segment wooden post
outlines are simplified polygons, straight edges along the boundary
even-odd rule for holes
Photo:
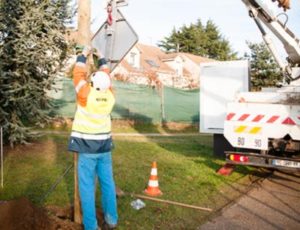
[[[160,92],[161,96],[160,94],[161,106],[161,122],[162,126],[164,126],[166,122],[165,111],[165,105],[164,90],[164,86],[162,83],[160,86]]]
[[[138,198],[150,200],[158,202],[171,204],[183,207],[189,208],[196,209],[204,211],[210,212],[214,211],[210,208],[208,208],[192,205],[187,204],[173,201],[160,199],[158,198],[151,197],[143,195],[136,194],[132,194],[132,196],[138,197]]]
[[[91,39],[90,27],[91,1],[89,0],[79,0],[78,3],[78,28],[77,43],[80,45],[87,46],[85,45],[90,45]],[[78,159],[78,153],[75,153],[74,156],[74,222],[81,224],[82,224],[82,217],[80,199],[78,185],[78,177],[77,173]],[[89,66],[88,63],[87,66]]]
[[[91,40],[90,21],[90,7],[91,1],[89,0],[79,0],[78,3],[78,30],[77,43],[81,45],[90,45]]]
[[[0,132],[1,144],[0,149],[1,147],[1,188],[3,188],[3,182],[4,174],[3,176],[4,172],[4,168],[3,155],[3,127],[0,127]]]
[[[78,184],[78,176],[77,172],[78,162],[78,153],[74,153],[74,222],[81,224],[82,224],[82,218],[81,207],[79,191]]]

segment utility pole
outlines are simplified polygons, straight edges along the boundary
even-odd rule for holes
[[[91,0],[78,0],[78,27],[77,44],[85,46],[90,45],[91,41],[91,31],[90,27],[91,9]],[[77,172],[78,162],[78,154],[80,153],[74,153],[74,222],[81,224],[82,224],[82,217],[80,199],[78,184],[78,176]]]
[[[78,0],[78,30],[77,43],[81,45],[90,45],[91,37],[90,21],[91,15],[91,0]]]

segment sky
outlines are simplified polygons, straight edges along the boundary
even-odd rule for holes
[[[246,41],[255,42],[255,43],[263,41],[260,33],[253,20],[248,15],[247,9],[241,0],[128,0],[128,5],[120,8],[120,10],[129,23],[133,28],[139,37],[139,42],[144,44],[155,45],[161,40],[170,35],[174,27],[179,30],[184,24],[188,26],[192,23],[196,23],[199,18],[204,24],[208,20],[212,20],[219,30],[223,37],[229,41],[231,48],[241,56],[245,53],[249,51]],[[107,14],[104,8],[107,0],[92,0],[92,30],[95,32],[106,20]],[[288,10],[289,20],[287,23],[288,28],[300,39],[300,0],[291,0],[291,10]],[[274,42],[280,53],[285,54],[281,44],[274,36]],[[274,5],[274,7],[277,11],[281,10]],[[283,21],[286,18],[282,16]]]

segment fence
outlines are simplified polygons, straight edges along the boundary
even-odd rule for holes
[[[140,120],[149,123],[159,123],[163,121],[168,122],[181,122],[194,123],[199,122],[199,90],[182,90],[173,88],[165,87],[159,90],[148,86],[140,85],[117,81],[113,81],[116,99],[116,104],[111,115],[113,119],[127,119]],[[54,103],[56,107],[56,116],[73,117],[74,115],[76,106],[75,101],[75,93],[72,81],[69,79],[63,78],[58,85],[59,90],[56,92],[52,91],[50,94],[54,99]]]

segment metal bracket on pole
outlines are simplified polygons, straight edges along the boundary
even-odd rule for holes
[[[127,0],[117,0],[116,3],[118,7],[127,6],[128,4]]]
[[[106,31],[107,37],[106,44],[105,57],[109,60],[113,59],[112,58],[113,53],[113,45],[115,37],[116,24],[115,19],[116,21],[116,13],[117,5],[116,1],[112,0],[109,4],[111,5],[112,13],[111,11],[112,17],[112,23],[110,26],[108,23]]]

